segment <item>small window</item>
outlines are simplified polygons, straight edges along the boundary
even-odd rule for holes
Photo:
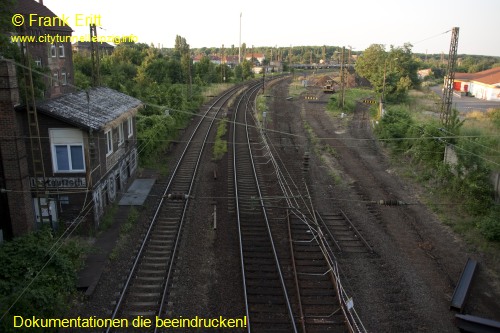
[[[55,172],[74,172],[85,171],[85,167],[83,151],[83,145],[63,145],[57,144],[53,146],[55,158]]]
[[[124,140],[124,126],[123,122],[119,124],[118,129],[118,144],[119,146],[123,144]]]
[[[128,135],[129,138],[133,136],[133,119],[134,118],[130,117],[127,119]]]
[[[59,57],[65,57],[65,51],[64,44],[60,43],[58,47],[59,49]]]
[[[68,205],[69,203],[69,196],[59,196],[59,200],[58,198],[60,204],[63,205]]]
[[[38,67],[42,67],[42,60],[41,58],[37,58],[35,61],[36,66]]]
[[[56,46],[55,44],[51,44],[51,48],[50,51],[51,57],[56,57],[57,55]]]
[[[67,74],[64,72],[62,72],[61,75],[61,84],[63,85],[67,85]]]
[[[106,139],[107,151],[106,156],[108,156],[113,153],[113,141],[112,130],[107,130],[109,131],[105,132]]]
[[[53,84],[52,84],[54,87],[59,86],[59,78],[58,73],[54,73],[53,76]]]

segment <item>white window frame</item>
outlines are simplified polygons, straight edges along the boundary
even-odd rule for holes
[[[66,57],[65,56],[65,48],[63,43],[60,43],[58,46],[59,53],[59,57],[62,58]]]
[[[61,128],[56,129],[49,129],[51,152],[52,157],[53,173],[82,173],[86,171],[85,149],[81,132],[75,129]],[[66,150],[69,168],[63,170],[59,168],[57,157],[57,151],[56,147],[66,146]],[[79,169],[74,168],[72,164],[72,160],[71,147],[80,147],[82,154],[81,156],[83,164],[83,168]]]
[[[128,135],[128,139],[129,138],[133,136],[133,117],[129,117],[127,120]]]
[[[50,53],[52,58],[57,57],[57,51],[56,46],[55,44],[51,44],[50,49]]]
[[[35,60],[35,65],[36,63],[37,67],[42,67],[42,60],[41,58],[37,58],[37,60]]]
[[[55,87],[59,86],[59,76],[57,72],[53,74],[53,86]]]
[[[124,142],[124,124],[123,122],[118,125],[118,146],[121,146]]]
[[[105,131],[106,143],[106,157],[107,157],[113,153],[113,136],[112,129],[108,129],[110,130]]]
[[[61,78],[62,84],[63,86],[67,85],[67,74],[64,72],[61,73]]]

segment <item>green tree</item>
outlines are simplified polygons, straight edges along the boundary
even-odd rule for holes
[[[0,56],[10,42],[8,35],[3,32],[8,32],[12,30],[13,26],[11,22],[11,18],[13,14],[14,4],[18,1],[14,0],[4,0],[2,6],[0,6]]]
[[[200,77],[202,81],[202,84],[208,84],[213,83],[217,81],[215,64],[211,61],[209,57],[205,56],[201,58],[200,62],[196,63],[194,66],[194,73],[195,75]]]
[[[411,50],[411,44],[406,44],[402,47],[397,47],[391,46],[390,52],[386,52],[384,46],[379,44],[373,44],[363,52],[363,53],[358,59],[355,66],[356,71],[359,75],[368,79],[375,91],[377,93],[386,100],[392,102],[402,102],[407,96],[408,90],[418,84],[418,77],[417,75],[418,65],[413,56]]]

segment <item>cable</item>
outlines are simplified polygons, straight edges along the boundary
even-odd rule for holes
[[[451,31],[451,30],[451,29],[444,32],[428,37],[414,43],[411,44],[413,45],[418,44],[424,41],[428,41],[427,40],[435,38],[444,34],[446,34]]]

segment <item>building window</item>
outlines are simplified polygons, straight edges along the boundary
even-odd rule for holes
[[[35,61],[36,66],[38,67],[42,67],[42,60],[41,58],[37,58]]]
[[[50,129],[49,131],[51,146],[53,166],[54,172],[85,172],[85,167],[84,148],[82,132],[77,129]]]
[[[133,136],[133,119],[134,118],[130,117],[127,119],[128,135],[129,138]]]
[[[56,50],[56,46],[55,44],[51,44],[51,48],[50,51],[51,57],[56,57],[57,53]]]
[[[61,75],[61,84],[63,85],[67,85],[67,74],[64,72],[62,72]]]
[[[118,129],[118,144],[119,146],[123,144],[124,140],[124,124],[123,122],[119,124]]]
[[[113,140],[112,131],[111,129],[106,132],[105,131],[107,149],[106,152],[106,156],[108,156],[113,153]]]
[[[53,153],[55,156],[55,172],[76,172],[85,171],[84,159],[83,150],[83,144],[79,145],[53,145]]]
[[[59,56],[60,58],[65,57],[65,51],[64,44],[60,43],[58,47],[59,49]]]
[[[59,77],[58,73],[54,73],[53,75],[53,79],[52,83],[53,82],[52,86],[57,87],[55,86],[59,86]]]

